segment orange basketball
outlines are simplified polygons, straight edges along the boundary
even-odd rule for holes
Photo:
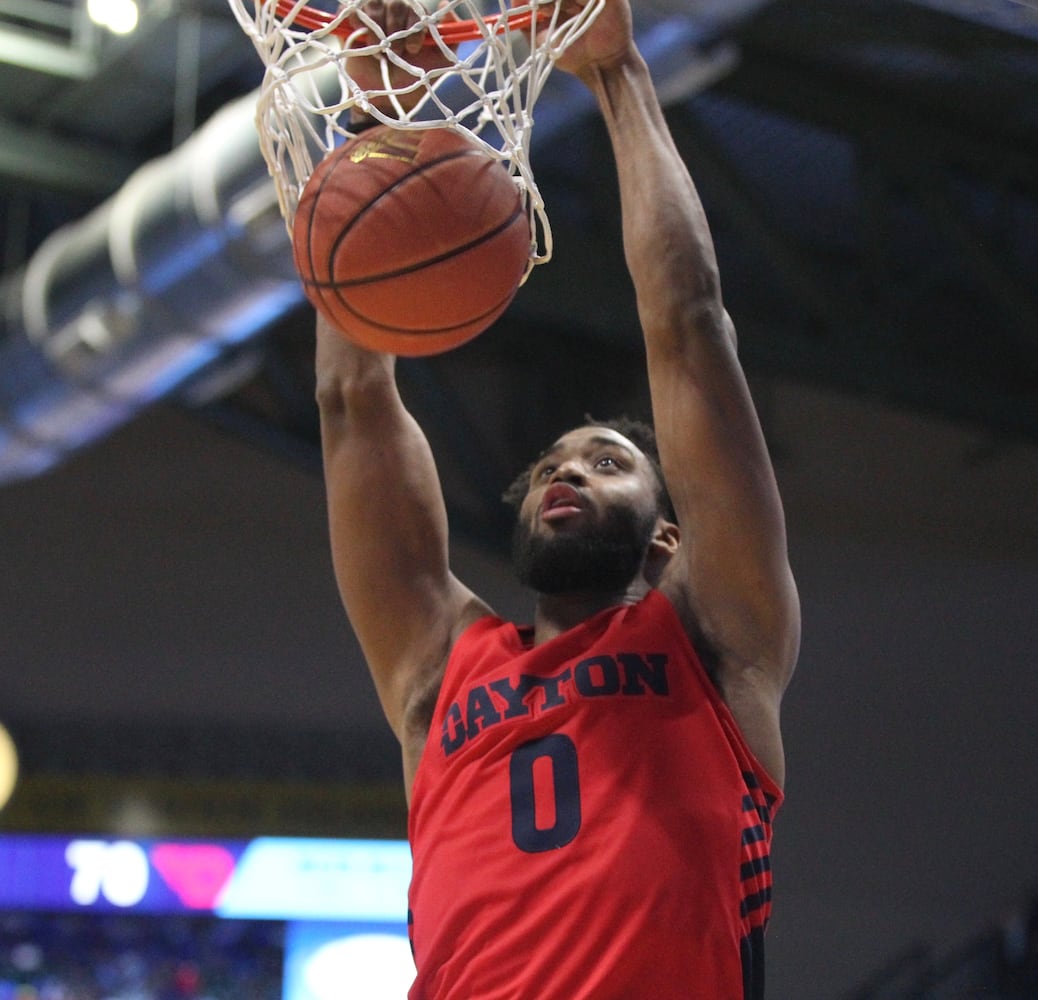
[[[503,165],[466,136],[438,127],[411,132],[378,125],[340,147],[319,164],[303,190],[293,225],[294,259],[309,301],[353,342],[370,350],[408,356],[430,355],[452,349],[477,336],[499,317],[513,299],[527,267],[531,249],[530,225],[519,189]]]

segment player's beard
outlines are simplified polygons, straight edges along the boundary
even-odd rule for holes
[[[655,528],[656,514],[640,514],[631,507],[615,507],[597,525],[581,530],[565,530],[548,534],[536,534],[524,519],[517,521],[513,535],[512,552],[513,565],[520,583],[544,594],[617,591],[625,588],[640,570]]]

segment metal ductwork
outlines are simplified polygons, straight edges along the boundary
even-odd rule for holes
[[[139,169],[113,197],[80,221],[56,231],[40,247],[25,268],[0,287],[0,484],[41,474],[75,451],[95,442],[239,347],[304,300],[274,188],[259,148],[254,120],[257,92],[229,103],[176,151]],[[651,17],[639,37],[666,102],[684,99],[730,69],[735,57],[729,46],[708,47],[710,39],[724,38],[723,28],[767,0],[703,1],[697,10],[702,20]],[[592,108],[590,96],[570,79],[556,82],[555,101],[542,94],[538,136],[540,143]]]
[[[290,243],[259,146],[254,123],[255,93],[230,103],[176,151],[139,169],[114,196],[83,219],[50,235],[25,268],[0,289],[0,483],[40,474],[73,451],[95,441],[237,347],[301,301],[302,293],[292,262]]]

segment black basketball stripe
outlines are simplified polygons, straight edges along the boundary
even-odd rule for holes
[[[439,254],[393,270],[345,281],[310,282],[311,287],[326,288],[337,290],[362,286],[411,274],[463,254],[480,246],[511,227],[519,217],[526,215],[520,199],[514,212],[506,220],[467,243],[460,244]]]
[[[334,261],[342,242],[354,227],[369,212],[375,209],[380,200],[419,177],[442,164],[470,156],[478,156],[482,158],[486,156],[481,150],[473,148],[454,151],[441,155],[434,159],[420,163],[387,186],[374,198],[360,208],[343,228],[330,248],[329,257],[325,264],[325,273],[329,275],[334,274]],[[384,274],[370,280],[379,280],[391,275]],[[315,273],[312,267],[310,273]],[[340,164],[335,164],[336,169]]]
[[[417,330],[412,328],[395,326],[371,319],[356,309],[343,297],[336,295],[336,301],[349,313],[370,328],[391,334],[412,338],[416,344],[420,344],[422,338],[434,335],[444,335],[476,323],[502,310],[512,298],[513,291],[509,291],[494,305],[478,315],[469,316],[463,321],[450,326],[424,328]],[[338,292],[333,288],[323,288],[324,292]]]

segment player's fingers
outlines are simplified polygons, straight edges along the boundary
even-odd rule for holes
[[[440,0],[436,12],[436,25],[447,24],[461,20],[448,0]],[[408,36],[405,42],[405,51],[412,56],[420,52],[427,38],[427,31],[420,31]],[[416,14],[414,20],[418,19]]]
[[[415,12],[405,0],[386,0],[384,24],[387,35],[405,30],[416,22],[417,16]]]
[[[348,16],[347,21],[355,31],[369,29],[371,22],[381,28],[384,27],[385,17],[385,5],[383,0],[367,0],[356,11]]]
[[[406,32],[418,21],[419,15],[407,0],[385,0],[381,24],[386,35],[392,35],[399,32]],[[413,53],[420,49],[424,36],[424,31],[417,31],[407,35],[401,42],[396,43],[394,47],[398,51],[402,50]]]
[[[404,50],[409,55],[415,55],[421,51],[426,38],[427,33],[424,29],[411,32],[405,39]],[[408,7],[408,17],[406,26],[410,27],[416,23],[419,19],[419,14],[415,10]]]

